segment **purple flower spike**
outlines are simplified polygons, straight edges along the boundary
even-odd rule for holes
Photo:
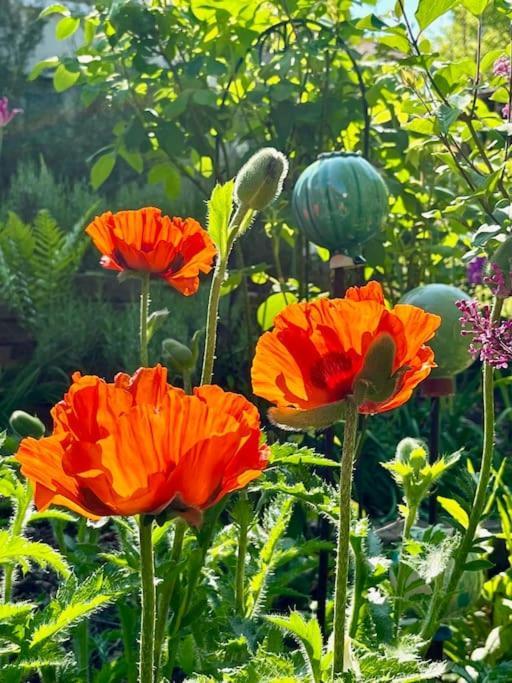
[[[472,339],[469,350],[472,355],[495,368],[507,368],[512,361],[512,321],[491,322],[490,309],[487,305],[480,310],[476,301],[459,300],[455,303],[461,313],[462,335],[471,335]]]
[[[17,114],[23,113],[23,109],[15,108],[11,110],[9,108],[9,102],[7,97],[2,97],[0,100],[0,129],[8,125]]]
[[[484,283],[484,271],[487,261],[486,257],[482,256],[479,256],[474,258],[468,263],[467,268],[467,280],[470,285],[478,285]]]
[[[494,295],[501,298],[508,298],[512,293],[508,284],[507,286],[507,279],[503,271],[497,263],[491,263],[491,273],[488,275],[483,277],[483,283],[489,286]]]
[[[502,109],[502,117],[505,119],[509,119],[510,109],[509,105],[507,102]]]
[[[495,76],[510,77],[511,65],[509,57],[503,55],[497,59],[494,63],[493,68],[493,73]]]

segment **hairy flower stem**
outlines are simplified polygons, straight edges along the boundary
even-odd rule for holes
[[[361,548],[357,549],[353,544],[352,549],[354,553],[354,583],[350,622],[348,632],[351,639],[356,637],[361,609],[365,603],[365,599],[363,595],[365,586],[366,572],[364,551]]]
[[[241,225],[244,219],[250,211],[250,208],[241,203],[235,211],[231,219],[227,230],[228,234],[228,242],[224,254],[219,253],[217,263],[214,272],[211,286],[208,306],[206,330],[206,336],[201,379],[201,385],[206,384],[210,384],[212,380],[216,346],[218,314],[222,283],[223,283],[226,273],[230,254]]]
[[[176,566],[180,560],[184,537],[186,530],[186,522],[178,517],[175,523],[175,531],[171,553],[172,571],[171,576],[163,581],[159,595],[158,607],[155,630],[154,653],[155,675],[155,683],[158,683],[158,677],[162,647],[166,630],[170,604],[173,596],[178,576]]]
[[[148,347],[148,323],[150,296],[150,273],[144,273],[141,278],[140,314],[140,361],[142,367],[147,367],[149,364]]]
[[[334,608],[334,628],[332,681],[334,681],[338,674],[342,674],[344,665],[346,607],[349,558],[352,475],[353,464],[356,447],[358,420],[357,406],[353,398],[347,398],[346,409],[339,489],[339,515]]]
[[[424,622],[421,633],[421,638],[428,643],[436,632],[438,625],[463,574],[467,558],[473,545],[476,531],[485,507],[489,482],[491,475],[494,450],[495,422],[494,397],[494,369],[489,363],[483,362],[483,415],[484,428],[482,457],[480,473],[467,528],[456,553],[453,567],[446,590],[442,592],[440,599],[435,601]],[[503,298],[496,297],[493,304],[490,320],[492,325],[499,320],[503,304]]]
[[[246,491],[240,494],[243,502],[243,507],[239,524],[239,528],[238,549],[236,571],[235,592],[235,606],[237,614],[243,616],[245,613],[245,568],[248,537],[249,521],[247,495]]]
[[[142,613],[140,639],[139,683],[153,683],[154,667],[155,607],[154,557],[152,539],[152,530],[153,520],[151,516],[139,515],[140,562],[141,586],[141,607]]]
[[[404,549],[410,537],[410,533],[417,516],[417,506],[413,506],[409,504],[403,530],[401,543],[396,586],[396,591],[394,599],[394,618],[395,638],[398,634],[398,631],[402,609],[402,603],[405,590],[405,568],[404,557],[405,553]]]

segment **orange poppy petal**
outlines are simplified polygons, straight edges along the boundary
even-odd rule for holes
[[[372,300],[382,305],[385,303],[382,287],[380,283],[376,281],[371,281],[364,286],[356,287],[352,287],[348,289],[345,295],[346,299],[357,301]]]
[[[407,352],[403,359],[404,363],[413,358],[421,347],[434,336],[441,323],[441,317],[435,314],[428,313],[418,307],[407,304],[399,304],[394,307],[392,312],[402,323],[406,332]]]

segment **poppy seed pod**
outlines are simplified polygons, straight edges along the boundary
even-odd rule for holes
[[[239,205],[244,205],[250,209],[262,211],[270,204],[281,194],[283,183],[288,171],[288,162],[285,156],[274,148],[268,147],[260,150],[247,161],[236,176],[234,194],[235,202]]]
[[[441,325],[436,335],[430,344],[435,354],[436,367],[432,370],[431,379],[441,379],[453,377],[470,366],[474,360],[469,352],[470,338],[461,334],[462,329],[460,319],[460,312],[454,302],[461,300],[469,301],[470,297],[463,291],[453,286],[436,283],[418,287],[405,294],[401,299],[399,303],[416,306],[427,312],[441,316]]]

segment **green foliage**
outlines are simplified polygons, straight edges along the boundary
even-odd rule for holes
[[[61,230],[53,218],[45,211],[41,211],[37,215],[32,226],[23,223],[16,215],[11,213],[8,219],[0,228],[0,281],[5,299],[26,326],[35,332],[45,324],[49,310],[58,305],[64,293],[72,287],[72,279],[78,268],[87,243],[83,237],[83,219],[68,233]]]

